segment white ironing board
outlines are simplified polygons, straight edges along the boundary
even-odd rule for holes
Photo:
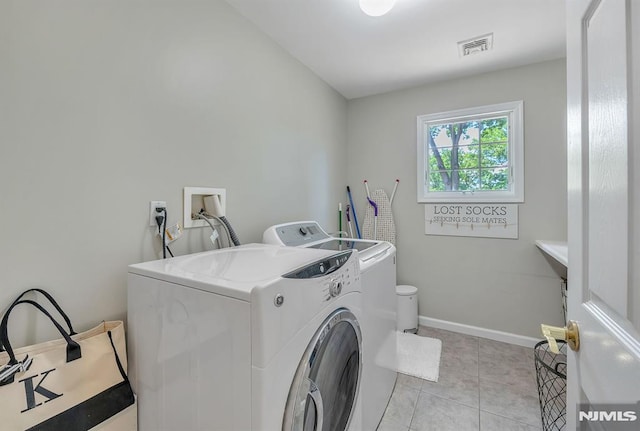
[[[370,199],[378,205],[377,233],[374,239],[374,209],[368,202],[367,205],[363,226],[363,238],[367,239],[387,241],[395,245],[396,239],[396,234],[395,225],[391,209],[391,205],[388,197],[386,193],[383,189],[378,189],[371,193]]]

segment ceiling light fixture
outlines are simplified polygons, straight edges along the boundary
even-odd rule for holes
[[[376,17],[384,15],[392,9],[396,1],[397,0],[359,0],[359,4],[362,11],[367,15]]]

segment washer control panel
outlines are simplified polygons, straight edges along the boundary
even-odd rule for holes
[[[322,287],[322,302],[326,302],[338,297],[345,293],[353,291],[356,287],[356,285],[359,281],[359,273],[357,265],[346,264],[339,272],[337,272],[323,280]]]
[[[304,266],[282,276],[283,278],[302,279],[306,279],[320,277],[328,275],[340,269],[349,259],[349,258],[354,251],[349,250],[332,255],[325,259],[320,260]]]
[[[335,297],[339,296],[342,291],[342,280],[336,280],[334,279],[330,281],[329,289],[329,293],[331,297]]]
[[[309,297],[315,296],[316,300],[320,299],[322,303],[354,290],[359,290],[359,284],[360,278],[357,254],[356,250],[347,250],[332,255],[309,264],[283,275],[284,279],[294,280],[306,283],[306,282],[317,281],[317,289],[315,295],[310,294]],[[314,290],[313,284],[301,284],[299,288],[304,289]]]

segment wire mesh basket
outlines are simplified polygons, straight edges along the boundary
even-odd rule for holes
[[[566,322],[567,320],[567,299],[568,285],[567,281],[564,277],[562,280],[561,287],[562,308],[563,314],[563,321]]]
[[[536,372],[537,386],[539,398],[543,431],[555,431],[564,430],[566,425],[566,365],[567,358],[566,354],[567,350],[566,342],[558,339],[557,342],[560,353],[556,354],[552,352],[549,347],[548,341],[544,340],[536,344],[534,348],[534,353]]]

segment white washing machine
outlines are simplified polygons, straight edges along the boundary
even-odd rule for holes
[[[347,250],[358,250],[362,280],[363,311],[362,324],[364,358],[363,363],[362,396],[363,430],[368,431],[376,430],[389,401],[395,385],[397,374],[396,370],[397,354],[396,337],[397,313],[395,248],[390,242],[367,240],[337,238],[329,235],[314,221],[301,221],[271,226],[263,233],[263,243],[336,251]]]
[[[347,430],[361,430],[360,384],[362,368],[361,301],[361,281],[357,252],[289,248],[260,244],[243,246],[133,265],[128,268],[128,336],[130,378],[138,398],[139,431],[152,431]]]

